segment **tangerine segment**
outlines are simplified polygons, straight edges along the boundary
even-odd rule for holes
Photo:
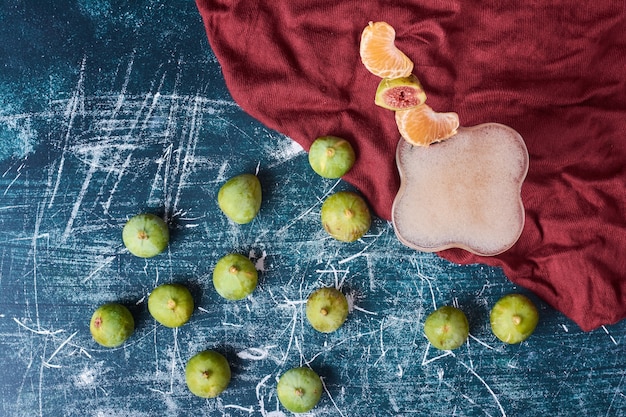
[[[456,134],[459,123],[459,119],[458,114],[451,112],[442,113],[436,112],[429,106],[424,103],[418,106],[410,109],[396,111],[395,116],[398,129],[402,137],[408,142],[413,145],[422,146],[429,146],[430,144],[444,140]]]
[[[396,33],[393,27],[385,22],[369,22],[362,32],[360,46],[360,54],[362,62],[367,69],[373,74],[383,78],[395,78],[408,77],[413,70],[414,63],[401,51],[394,44]]]

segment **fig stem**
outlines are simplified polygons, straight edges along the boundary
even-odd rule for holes
[[[173,299],[169,299],[167,303],[167,308],[171,310],[174,310],[176,307],[176,301]]]
[[[344,213],[345,217],[349,219],[353,217],[354,216],[354,212],[351,209],[347,208],[344,211]]]
[[[335,154],[335,149],[333,148],[328,148],[326,152],[328,158],[329,157],[333,157]]]
[[[202,373],[202,377],[206,379],[207,379],[211,376],[212,372],[211,370],[204,370]]]
[[[324,316],[328,315],[328,311],[325,307],[320,309],[320,313],[323,317]]]
[[[145,240],[149,238],[149,237],[148,233],[144,230],[139,230],[137,234],[138,239],[143,240]]]
[[[519,315],[513,315],[512,317],[512,321],[514,325],[519,325],[522,321],[522,317]]]
[[[295,390],[294,391],[296,396],[301,397],[304,395],[304,390],[301,388],[295,388]]]
[[[233,265],[229,268],[229,272],[232,274],[237,274],[239,272],[239,268],[235,265]]]

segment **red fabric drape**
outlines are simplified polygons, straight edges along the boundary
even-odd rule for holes
[[[461,250],[446,250],[439,255],[456,263],[482,263],[502,267],[509,280],[531,290],[587,330],[618,321],[626,316],[626,5],[616,0],[527,2],[452,0],[448,1],[398,0],[392,2],[372,1],[300,0],[276,1],[196,0],[211,46],[222,67],[225,81],[235,101],[248,113],[274,130],[284,133],[307,149],[316,137],[329,134],[345,137],[353,143],[359,160],[345,179],[360,189],[377,215],[389,220],[392,203],[400,184],[394,158],[399,136],[392,112],[373,105],[378,78],[368,73],[359,60],[360,33],[369,21],[388,21],[397,31],[396,45],[415,62],[415,72],[428,94],[428,103],[437,111],[457,111],[464,127],[486,122],[500,122],[515,128],[524,138],[530,154],[530,168],[521,194],[526,208],[526,224],[520,240],[512,249],[495,257],[480,257]]]

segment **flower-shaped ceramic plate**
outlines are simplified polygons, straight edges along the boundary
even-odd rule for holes
[[[392,222],[397,236],[404,245],[421,251],[435,252],[451,248],[460,248],[479,255],[490,256],[504,252],[514,245],[522,233],[525,215],[521,194],[521,188],[527,173],[529,160],[527,148],[520,134],[510,127],[496,123],[488,123],[470,127],[460,127],[457,134],[446,140],[426,147],[414,146],[401,139],[397,149],[396,160],[402,184],[392,206]]]

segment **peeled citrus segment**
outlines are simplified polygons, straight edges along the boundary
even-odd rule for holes
[[[412,145],[425,146],[447,139],[456,134],[459,124],[459,119],[458,114],[451,112],[442,113],[436,112],[426,104],[422,104],[416,107],[404,110],[397,111],[395,115],[397,126],[400,133],[403,138]]]
[[[367,69],[373,74],[382,78],[394,78],[407,77],[412,73],[414,64],[404,53],[395,46],[395,41],[396,33],[393,27],[385,22],[369,22],[362,32],[360,46],[360,54],[362,62]]]
[[[407,77],[395,78],[394,79],[386,78],[381,80],[377,89],[375,97],[375,104],[386,109],[397,111],[412,108],[422,104],[426,101],[426,95],[421,84],[415,75],[412,74]]]

